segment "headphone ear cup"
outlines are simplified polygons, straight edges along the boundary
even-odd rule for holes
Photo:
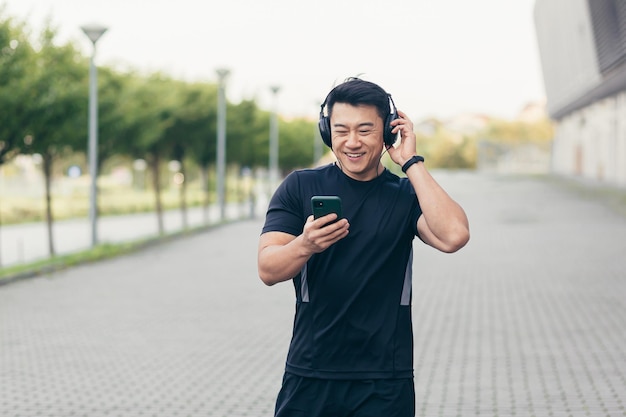
[[[391,122],[397,119],[398,115],[394,108],[394,113],[390,113],[387,117],[385,122],[383,138],[386,146],[390,146],[394,144],[397,138],[397,134],[392,134],[393,127],[391,126]]]
[[[324,143],[330,148],[332,148],[330,122],[327,116],[320,115],[320,118],[318,124],[319,129],[321,137]]]

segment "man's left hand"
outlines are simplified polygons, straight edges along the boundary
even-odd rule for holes
[[[400,132],[400,139],[395,146],[388,146],[387,150],[392,160],[398,165],[402,166],[412,157],[416,154],[416,137],[413,128],[413,123],[404,112],[397,110],[399,118],[391,122],[391,126],[393,126],[392,133],[396,134]]]

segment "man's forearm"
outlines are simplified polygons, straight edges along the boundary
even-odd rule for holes
[[[303,250],[300,241],[302,237],[297,237],[284,244],[273,244],[262,247],[259,252],[258,261],[258,269],[261,280],[267,285],[273,285],[277,283],[289,280],[296,276],[301,270],[311,256],[312,255]],[[263,237],[260,244],[263,245]]]

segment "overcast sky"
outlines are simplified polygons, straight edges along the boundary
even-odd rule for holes
[[[397,106],[415,120],[430,117],[447,118],[463,112],[472,112],[507,118],[513,118],[526,103],[543,99],[545,95],[532,17],[534,0],[391,0],[387,2],[368,0],[175,0],[4,0],[9,15],[25,21],[34,32],[39,31],[47,16],[58,29],[60,41],[73,41],[89,56],[92,46],[80,29],[81,24],[97,23],[110,28],[98,43],[98,63],[121,69],[130,68],[149,72],[162,71],[180,79],[217,81],[216,68],[225,67],[231,70],[227,90],[229,100],[236,102],[244,98],[255,98],[263,108],[272,109],[271,85],[279,85],[278,108],[282,115],[316,117],[320,103],[334,84],[350,76],[359,75],[380,85],[392,95]]]

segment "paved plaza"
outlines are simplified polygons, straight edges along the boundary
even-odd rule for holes
[[[0,286],[0,417],[99,417],[103,416],[204,417],[271,416],[280,384],[294,314],[294,294],[290,282],[266,288],[256,276],[256,251],[262,218],[235,223],[151,247],[126,256]],[[465,209],[469,217],[472,237],[467,247],[455,254],[443,254],[415,241],[413,297],[416,405],[417,416],[626,417],[626,219],[598,201],[554,184],[531,178],[443,172],[434,175]]]

